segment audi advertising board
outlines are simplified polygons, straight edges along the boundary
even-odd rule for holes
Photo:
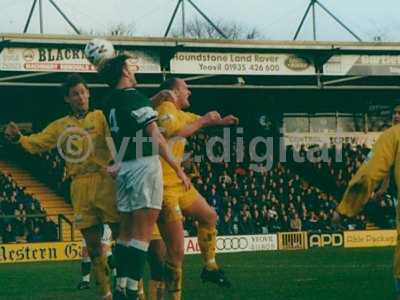
[[[217,239],[216,248],[217,253],[230,253],[239,252],[262,251],[269,251],[278,249],[277,242],[277,236],[273,234],[266,235],[227,236],[218,236]],[[185,254],[200,254],[200,249],[198,244],[197,237],[192,237],[188,238],[185,238]]]

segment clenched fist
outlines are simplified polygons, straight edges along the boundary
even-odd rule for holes
[[[21,133],[18,127],[14,122],[10,122],[6,127],[4,133],[7,139],[11,141],[16,141],[21,137]]]
[[[221,121],[221,117],[219,113],[216,111],[212,111],[210,112],[209,112],[205,115],[202,118],[206,126],[207,125],[216,125]]]

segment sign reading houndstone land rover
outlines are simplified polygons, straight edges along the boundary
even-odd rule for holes
[[[364,76],[385,75],[400,75],[400,55],[336,55],[331,57],[325,65],[323,71],[325,75],[360,75]]]
[[[0,54],[0,70],[5,71],[29,71],[52,72],[96,72],[96,70],[92,64],[87,60],[82,49],[74,48],[5,48]],[[134,57],[132,61],[135,66],[138,73],[159,73],[161,70],[159,56],[154,53],[148,51],[145,53],[141,51],[126,51]]]
[[[171,61],[171,73],[186,74],[220,74],[243,75],[315,75],[315,68],[311,62],[304,58],[288,54],[280,54],[244,53],[211,53],[203,52],[199,53],[187,52],[178,52]]]

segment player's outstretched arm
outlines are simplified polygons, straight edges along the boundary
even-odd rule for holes
[[[233,115],[230,115],[226,116],[218,121],[216,125],[224,126],[231,125],[238,125],[239,123],[239,118]]]
[[[357,215],[368,201],[379,183],[386,177],[387,177],[396,159],[396,155],[398,146],[398,141],[400,137],[400,129],[392,127],[384,132],[380,137],[373,148],[373,153],[372,157],[368,162],[363,164],[351,180],[342,200],[337,209],[338,213],[351,217]]]
[[[212,111],[201,117],[197,117],[196,120],[183,128],[179,130],[175,133],[175,136],[183,137],[186,138],[191,136],[197,132],[199,130],[205,127],[210,126],[218,125],[218,123],[222,120],[220,115],[217,111]],[[194,115],[189,113],[186,115]]]
[[[27,136],[22,135],[18,127],[14,122],[10,122],[7,126],[5,132],[6,137],[11,141],[15,142],[19,142],[24,149],[29,152],[33,154],[44,152],[48,151],[56,147],[58,139],[58,125],[54,122],[49,125],[42,131],[38,133]]]
[[[152,136],[152,140],[158,147],[159,153],[162,158],[173,168],[177,175],[181,180],[187,190],[189,190],[191,186],[190,180],[184,172],[180,165],[176,161],[170,150],[168,145],[165,139],[161,133],[156,123],[152,122],[153,123],[148,124],[145,129],[148,136]]]

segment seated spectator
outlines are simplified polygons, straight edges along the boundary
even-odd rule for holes
[[[11,174],[5,174],[0,172],[0,227],[0,231],[3,238],[2,243],[20,241],[25,241],[28,235],[32,235],[35,226],[40,223],[40,218],[33,219],[26,216],[29,214],[44,214],[45,212],[41,207],[39,201],[32,195],[26,193],[26,189],[17,185]],[[51,237],[54,241],[54,232]],[[6,216],[9,218],[1,218],[1,216]]]
[[[3,243],[16,243],[16,237],[17,237],[15,232],[11,224],[7,224],[4,232],[2,236],[2,239]]]
[[[285,214],[284,214],[281,219],[281,225],[280,225],[282,232],[289,232],[291,230],[289,217]]]
[[[263,227],[267,226],[266,225],[265,221],[260,214],[257,208],[253,213],[254,227],[254,233],[259,234],[263,233]]]
[[[367,224],[366,220],[365,215],[361,214],[356,217],[356,229],[359,230],[365,230],[366,228],[366,224]]]
[[[308,230],[312,232],[316,232],[320,231],[319,221],[317,216],[314,211],[311,211],[311,214],[309,220],[309,226]]]
[[[328,218],[328,216],[325,212],[321,212],[320,215],[320,228],[321,232],[326,232],[324,233],[332,232],[333,230],[332,225],[331,227],[331,222]]]
[[[295,213],[293,218],[291,219],[290,223],[290,227],[292,231],[301,231],[302,229],[302,222],[297,213]]]
[[[41,226],[40,229],[43,235],[43,241],[54,241],[58,240],[58,231],[57,226],[47,215],[45,221]]]
[[[226,212],[222,220],[219,221],[218,232],[221,235],[233,235],[234,233],[232,217],[230,210],[229,212]]]
[[[239,225],[239,234],[245,235],[254,233],[254,223],[250,213],[248,210],[244,210],[240,218]]]
[[[213,189],[212,187],[211,194],[208,198],[207,201],[208,202],[210,206],[214,208],[218,215],[223,215],[223,205],[221,197],[218,195],[214,187]]]
[[[34,227],[33,231],[28,234],[27,241],[30,243],[38,242],[42,242],[43,241],[43,237],[41,231],[40,232],[40,227],[36,226],[37,227]]]
[[[27,232],[27,220],[25,216],[16,216],[15,220],[14,221],[14,226],[13,226],[15,233],[19,240],[24,239],[26,238]]]

